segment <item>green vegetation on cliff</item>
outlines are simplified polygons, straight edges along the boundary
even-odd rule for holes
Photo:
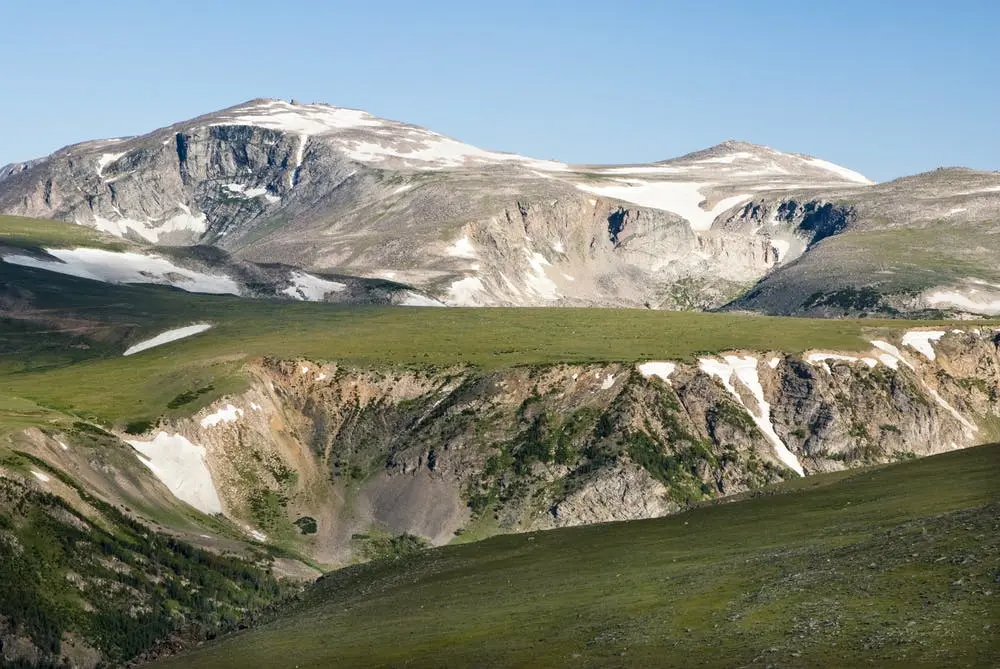
[[[44,658],[60,659],[65,653],[65,640],[72,638],[76,645],[92,648],[108,663],[116,665],[143,653],[174,632],[196,640],[234,629],[240,621],[254,615],[292,590],[254,562],[200,550],[185,542],[154,531],[92,495],[67,476],[28,454],[8,451],[0,461],[2,467],[31,467],[37,476],[57,480],[71,489],[90,513],[85,514],[59,496],[31,488],[13,478],[0,478],[0,614],[8,621],[9,632],[30,642]]]

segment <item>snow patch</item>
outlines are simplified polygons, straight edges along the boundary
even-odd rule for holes
[[[578,189],[595,194],[630,202],[647,207],[668,211],[686,219],[693,230],[709,230],[717,216],[734,206],[750,199],[750,194],[740,194],[720,200],[711,210],[704,210],[700,205],[705,199],[699,189],[713,185],[706,183],[629,180],[622,182],[626,185],[606,186],[594,186],[588,183],[579,183],[575,184]]]
[[[747,152],[735,152],[731,154],[694,161],[697,164],[733,164],[736,160],[753,159],[758,159],[754,154]]]
[[[292,271],[290,278],[292,285],[282,290],[281,293],[300,300],[309,301],[323,301],[326,295],[332,292],[340,292],[346,289],[346,284],[328,280],[300,271]]]
[[[780,262],[787,257],[791,245],[788,241],[772,239],[771,241],[771,245],[775,252],[776,256],[776,262]]]
[[[821,367],[829,374],[833,374],[827,360],[839,360],[853,362],[857,362],[857,358],[850,356],[836,354],[820,353],[808,354],[805,359],[808,364]]]
[[[818,353],[812,353],[806,356],[806,361],[810,364],[816,364],[823,361],[834,360],[852,362],[856,362],[860,361],[857,357],[832,353],[816,352]]]
[[[720,379],[723,385],[747,411],[751,418],[765,436],[772,444],[779,459],[787,466],[803,477],[804,471],[796,456],[790,451],[774,430],[770,417],[770,406],[764,397],[757,370],[758,360],[751,355],[741,356],[724,356],[724,361],[707,358],[700,359],[699,364],[701,370]],[[732,384],[731,380],[734,375],[750,391],[757,403],[756,412],[746,407],[741,395]]]
[[[152,441],[130,440],[126,441],[141,455],[140,460],[168,489],[174,496],[206,514],[222,513],[222,505],[205,460],[206,452],[204,447],[194,444],[180,434],[170,434],[160,431]]]
[[[937,391],[924,384],[924,386],[939,405],[949,413],[964,426],[969,433],[974,433],[979,431],[978,427],[967,419],[939,395]]]
[[[459,306],[477,306],[480,302],[478,295],[484,291],[484,287],[482,281],[477,277],[467,277],[452,283],[448,290],[451,302]]]
[[[398,303],[400,306],[421,307],[445,307],[445,304],[433,298],[410,291],[406,291],[402,300]]]
[[[115,284],[140,283],[170,285],[188,292],[240,295],[238,284],[227,276],[207,274],[182,268],[159,256],[126,252],[122,253],[92,248],[71,249],[44,249],[53,259],[14,254],[1,257],[3,261],[17,265],[32,267],[67,275]]]
[[[934,307],[948,307],[960,309],[972,313],[987,315],[1000,315],[1000,295],[993,293],[980,297],[974,289],[965,294],[956,290],[939,290],[929,294],[926,299],[929,304]]]
[[[603,381],[601,385],[601,390],[607,390],[613,387],[615,380],[615,375],[611,374],[608,374]]]
[[[809,186],[803,184],[787,183],[775,183],[771,184],[752,186],[750,190],[757,191],[784,190],[792,190],[808,188]]]
[[[767,361],[767,365],[772,369],[777,369],[780,363],[781,357],[776,356]]]
[[[453,257],[475,259],[479,257],[468,235],[464,235],[445,249],[446,255]]]
[[[151,242],[158,242],[162,235],[173,232],[188,232],[199,234],[205,233],[208,227],[207,218],[204,213],[194,215],[186,204],[178,203],[177,207],[180,212],[169,217],[144,221],[132,219],[122,216],[116,219],[107,219],[94,215],[93,226],[97,229],[121,237],[126,236],[130,231]]]
[[[199,323],[166,331],[150,339],[138,343],[128,348],[123,354],[123,356],[129,356],[155,347],[191,336],[205,331],[211,328],[211,324],[203,323]]]
[[[211,124],[215,126],[236,125],[246,125],[307,135],[318,135],[327,134],[340,130],[363,127],[378,127],[384,125],[382,121],[364,111],[340,108],[320,104],[296,105],[277,100],[267,100],[235,110],[227,119]]]
[[[525,282],[530,289],[543,299],[550,300],[554,300],[559,297],[558,286],[547,275],[544,268],[552,265],[544,256],[537,252],[533,253],[526,250],[528,254],[528,262],[531,272],[526,274],[524,278]]]
[[[671,362],[666,362],[650,361],[638,365],[637,369],[644,378],[657,377],[661,379],[669,385],[671,385],[669,379],[676,368],[676,364]]]
[[[884,352],[878,356],[879,360],[894,370],[898,370],[898,363],[901,363],[912,370],[914,366],[907,362],[898,348],[891,344],[882,340],[871,340],[872,345]]]
[[[43,483],[48,483],[52,480],[49,476],[41,472],[35,470],[31,470],[31,474],[38,480]]]
[[[684,168],[661,165],[650,165],[648,166],[628,166],[605,168],[598,170],[602,174],[620,175],[639,174],[674,174],[686,172]]]
[[[295,162],[293,169],[288,174],[288,187],[292,188],[298,183],[300,170],[304,159],[305,149],[309,139],[309,134],[301,134],[296,147]]]
[[[243,410],[231,404],[227,404],[226,406],[219,410],[202,418],[200,424],[202,428],[212,427],[221,423],[227,423],[237,421],[243,414]]]
[[[871,357],[863,357],[859,358],[852,356],[840,354],[818,352],[807,355],[805,359],[808,364],[815,365],[821,365],[828,373],[832,373],[827,361],[834,360],[849,362],[860,362],[871,368],[877,367],[879,361]],[[892,360],[893,365],[897,364],[895,359],[887,355],[886,357]]]
[[[857,172],[818,158],[808,158],[805,162],[811,165],[836,174],[849,181],[872,186],[875,182]]]
[[[97,176],[103,180],[103,171],[109,164],[113,163],[128,153],[126,152],[119,153],[104,153],[98,158],[96,172],[97,172]]]
[[[252,188],[242,184],[234,183],[230,183],[223,186],[232,193],[246,199],[252,199],[267,195],[268,191],[266,187],[256,187]],[[280,198],[275,199],[280,200]]]
[[[902,345],[911,347],[924,355],[927,359],[932,361],[936,359],[936,354],[932,342],[937,341],[947,334],[943,331],[914,330],[905,333],[902,339]]]
[[[894,370],[899,370],[899,360],[891,355],[882,353],[884,354],[878,354],[878,361]]]
[[[569,169],[566,165],[555,161],[538,160],[518,155],[484,150],[421,128],[393,123],[393,127],[371,132],[365,139],[345,138],[340,140],[344,149],[352,159],[364,163],[382,163],[388,160],[398,160],[408,167],[426,170],[436,170],[448,168],[460,168],[470,163],[489,164],[517,163],[526,168],[543,171],[537,176],[548,177],[544,172],[565,171]]]

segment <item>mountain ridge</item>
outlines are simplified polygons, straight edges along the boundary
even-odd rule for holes
[[[819,234],[850,238],[888,216],[901,239],[938,202],[942,215],[982,236],[982,223],[968,214],[989,204],[993,175],[978,172],[940,173],[938,185],[919,180],[877,184],[848,169],[817,158],[733,140],[680,157],[646,165],[580,166],[481,149],[414,125],[374,117],[361,110],[259,98],[130,138],[82,143],[0,173],[0,213],[68,220],[151,245],[213,245],[244,262],[287,265],[311,273],[394,281],[445,304],[477,306],[624,306],[672,309],[715,309],[729,305],[765,313],[834,313],[812,297],[826,286],[789,293],[795,300],[751,300],[753,290],[796,274],[793,265],[831,262],[818,253]],[[871,263],[837,279],[845,290],[875,291],[874,299],[846,302],[846,313],[918,313],[953,309],[994,313],[993,297],[976,296],[952,269],[923,277],[915,273],[884,297],[880,268]],[[986,265],[971,278],[991,284],[998,282],[984,255],[973,263]],[[962,296],[948,304],[930,300],[940,292]],[[923,191],[933,189],[931,205]]]

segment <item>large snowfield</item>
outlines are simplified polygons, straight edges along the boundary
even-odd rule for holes
[[[12,264],[37,268],[77,277],[117,284],[152,284],[169,285],[192,293],[226,294],[240,295],[239,285],[227,276],[209,274],[183,268],[160,256],[128,252],[118,252],[93,248],[57,249],[44,249],[51,258],[39,258],[34,256],[15,254],[3,256],[3,261]]]
[[[191,442],[180,434],[171,434],[161,431],[151,441],[131,440],[127,441],[141,456],[140,461],[179,499],[207,514],[223,513],[222,504],[205,461],[206,453],[204,448]]]

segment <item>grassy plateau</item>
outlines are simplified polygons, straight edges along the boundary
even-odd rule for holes
[[[360,307],[189,294],[172,288],[141,285],[118,286],[0,262],[0,287],[17,307],[0,312],[0,414],[21,406],[34,405],[102,422],[149,419],[172,412],[168,405],[179,394],[212,386],[198,401],[201,405],[245,385],[241,373],[248,359],[265,356],[330,361],[354,367],[414,366],[453,367],[468,365],[487,368],[511,366],[657,360],[694,360],[699,356],[734,350],[801,352],[810,349],[857,351],[870,349],[869,338],[932,323],[924,321],[780,318],[747,315],[633,310],[546,308],[525,309]],[[120,354],[130,345],[168,329],[199,322],[213,324],[209,331],[125,358]]]

